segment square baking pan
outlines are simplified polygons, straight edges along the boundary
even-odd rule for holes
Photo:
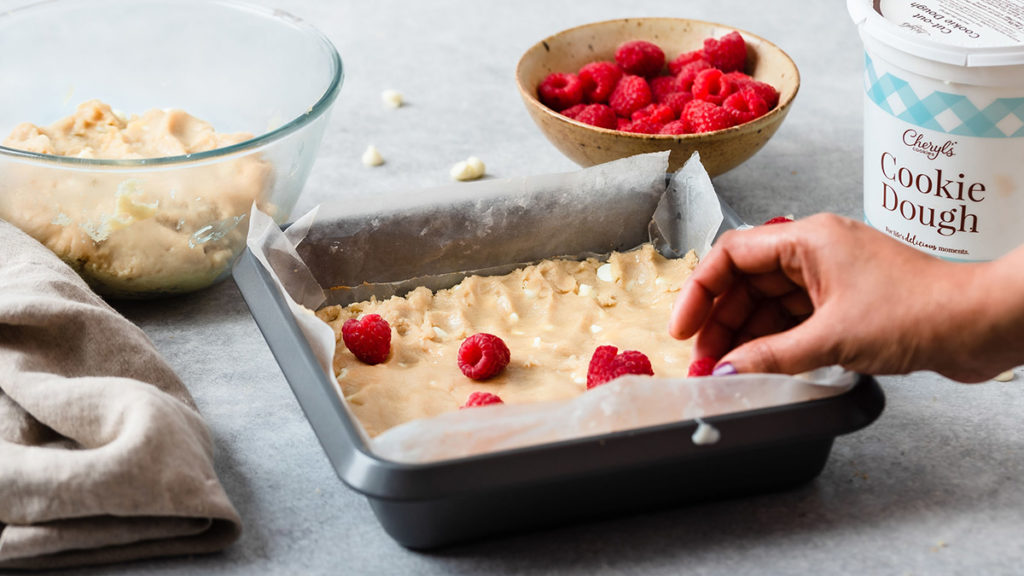
[[[824,467],[835,437],[861,429],[875,420],[884,408],[884,395],[874,378],[860,374],[851,389],[827,398],[702,418],[721,432],[718,443],[697,446],[691,438],[700,423],[690,420],[425,464],[398,463],[375,455],[343,403],[337,381],[322,369],[272,277],[248,248],[234,265],[234,278],[249,308],[340,480],[367,499],[383,528],[399,543],[412,549],[427,549],[478,538],[600,517],[793,488],[814,479]],[[337,240],[314,231],[300,244],[300,252],[316,260],[338,252]],[[722,201],[724,221],[718,233],[742,225],[742,220]],[[396,259],[417,262],[416,255],[402,254]]]

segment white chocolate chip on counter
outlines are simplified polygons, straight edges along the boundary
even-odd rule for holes
[[[451,178],[458,181],[463,181],[474,180],[480,178],[485,174],[486,170],[485,164],[478,157],[471,157],[466,160],[455,164],[450,171]]]
[[[1011,369],[997,375],[992,379],[998,382],[1008,382],[1014,379],[1014,371]]]
[[[385,106],[392,108],[400,108],[404,103],[404,97],[399,91],[392,89],[382,91],[381,98]]]
[[[384,163],[384,160],[377,148],[373,145],[369,145],[363,153],[361,159],[362,163],[367,166],[378,166]]]

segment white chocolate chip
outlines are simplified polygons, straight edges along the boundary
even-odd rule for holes
[[[998,382],[1008,382],[1014,379],[1014,370],[1008,370],[995,376],[993,379]]]
[[[400,108],[404,103],[403,94],[396,90],[390,89],[382,91],[381,98],[385,106],[392,108]]]
[[[610,264],[606,263],[598,267],[596,274],[598,279],[607,282],[613,282],[614,280]]]
[[[697,418],[698,426],[697,428],[691,437],[692,442],[697,445],[707,445],[717,443],[720,439],[720,432],[713,426]]]
[[[602,331],[602,327],[596,324],[592,324],[590,327],[590,332],[595,334]]]
[[[364,165],[369,166],[378,166],[384,163],[382,156],[374,145],[369,145],[362,155],[361,160]]]
[[[508,315],[509,322],[516,323],[518,322],[520,318],[518,314],[514,312],[513,312]]]
[[[470,169],[481,176],[485,173],[486,167],[482,160],[474,156],[470,156],[466,161]]]
[[[591,294],[593,290],[592,286],[588,284],[580,284],[578,287],[578,294],[581,296],[586,296]]]
[[[483,162],[478,157],[471,157],[466,160],[455,164],[450,171],[451,178],[458,181],[466,181],[480,178],[485,174],[486,168]]]

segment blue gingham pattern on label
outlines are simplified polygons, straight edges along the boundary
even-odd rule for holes
[[[938,91],[927,94],[917,94],[907,81],[887,72],[879,77],[869,56],[865,53],[865,87],[868,98],[886,112],[913,125],[948,134],[988,138],[1011,138],[1024,137],[1024,98],[1000,98],[985,102],[973,102],[964,95]]]

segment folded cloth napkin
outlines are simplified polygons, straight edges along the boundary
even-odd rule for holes
[[[242,523],[213,470],[212,439],[186,388],[143,333],[91,291],[74,272],[47,249],[12,226],[0,220],[0,568],[40,569],[114,562],[150,557],[219,551],[239,537]]]

